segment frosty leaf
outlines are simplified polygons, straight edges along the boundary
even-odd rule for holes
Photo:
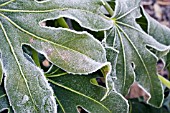
[[[23,24],[24,23],[28,25],[27,27],[32,25],[34,23],[30,24],[29,25],[29,21],[32,21],[32,16],[35,16],[29,13],[30,12],[38,14],[42,13],[44,14],[39,15],[39,17],[35,20],[38,21],[40,17],[40,19],[43,20],[43,19],[48,20],[52,19],[53,20],[61,17],[65,17],[76,20],[81,26],[89,29],[95,31],[99,31],[111,28],[113,22],[108,18],[101,14],[98,10],[99,9],[101,5],[101,1],[99,0],[83,0],[85,1],[79,0],[74,1],[66,0],[47,0],[47,2],[39,3],[35,0],[14,0],[14,1],[7,5],[1,8],[0,11],[7,12],[26,12],[27,19],[29,19],[30,20],[23,20]],[[22,18],[18,16],[17,18],[23,19],[25,18],[23,14],[21,13]],[[25,21],[27,21],[28,23],[25,23]],[[45,11],[47,14],[45,15]],[[19,22],[22,23],[22,21]],[[44,16],[46,17],[45,19]]]
[[[140,21],[141,25],[142,24],[146,23],[147,20],[147,24],[144,25],[147,27],[147,31],[146,32],[150,35],[154,37],[152,38],[154,38],[161,43],[165,44],[166,45],[170,45],[170,39],[169,41],[170,33],[170,29],[167,27],[161,24],[157,21],[148,15],[142,7],[141,9],[141,13],[143,14],[141,18],[142,18]]]
[[[56,105],[54,100],[53,93],[47,82],[44,77],[42,71],[26,60],[22,52],[21,42],[20,42],[18,37],[12,32],[10,33],[8,28],[9,23],[4,21],[1,18],[1,22],[0,27],[1,40],[2,39],[0,43],[0,49],[2,53],[2,54],[3,70],[5,70],[5,76],[6,74],[5,80],[5,84],[4,84],[7,95],[12,106],[14,111],[17,112],[42,112],[46,111],[51,112],[56,112]]]
[[[127,0],[118,0],[116,1],[115,12],[113,18],[114,24],[113,28],[109,31],[107,33],[106,41],[108,46],[109,46],[113,47],[119,51],[118,57],[117,59],[116,70],[117,80],[115,81],[115,85],[116,89],[124,95],[126,95],[130,86],[134,81],[134,80],[140,84],[148,93],[150,93],[151,98],[147,101],[152,105],[157,107],[161,106],[163,99],[163,90],[157,75],[156,68],[157,56],[148,49],[149,48],[153,48],[154,50],[159,52],[159,54],[165,54],[167,53],[169,49],[168,47],[163,45],[158,42],[153,38],[145,33],[141,28],[136,22],[136,18],[138,18],[141,16],[140,11],[140,0],[135,0],[131,1]]]
[[[106,56],[108,61],[113,65],[109,67],[111,67],[112,68],[110,72],[105,71],[108,73],[102,75],[108,75],[104,78],[106,78],[106,84],[107,90],[106,95],[108,91],[109,93],[111,90],[115,90],[115,88],[112,82],[114,82],[112,81],[116,79],[116,64],[118,55],[118,51],[117,51],[110,47],[105,47],[107,56]],[[103,67],[101,70],[102,72]]]
[[[63,71],[59,69],[54,75],[47,76],[49,81],[50,81],[55,93],[56,99],[58,103],[59,107],[58,108],[58,113],[78,113],[77,108],[79,106],[80,106],[86,110],[87,112],[94,113],[126,113],[128,112],[128,108],[127,101],[119,94],[115,92],[111,91],[110,93],[104,100],[100,101],[105,93],[106,92],[106,88],[99,86],[97,86],[91,83],[91,79],[95,78],[100,76],[99,72],[94,73],[88,76],[84,76],[72,75],[68,74]]]
[[[95,39],[90,35],[85,32],[80,33],[65,29],[57,29],[39,28],[40,29],[36,33],[44,36],[40,37],[25,30],[8,18],[9,17],[3,16],[8,20],[9,25],[8,25],[11,36],[12,36],[16,35],[22,43],[31,45],[32,46],[36,49],[45,54],[49,60],[53,62],[54,64],[67,71],[67,72],[74,73],[84,74],[91,73],[97,70],[106,65],[107,65],[105,51],[100,42]],[[37,31],[38,29],[38,27],[37,26]],[[44,38],[49,37],[46,39]]]
[[[44,45],[48,43],[48,47],[54,45],[58,46],[58,50],[63,52],[67,50],[67,56],[73,54],[73,59],[77,54],[77,56],[76,60],[78,59],[78,56],[84,57],[84,59],[82,58],[80,62],[84,62],[84,64],[90,64],[91,61],[92,66],[95,62],[96,61],[101,63],[96,63],[93,67],[92,69],[91,66],[88,67],[92,70],[88,70],[90,72],[91,72],[98,69],[102,67],[101,64],[102,63],[106,61],[105,56],[104,50],[98,42],[89,35],[86,33],[77,33],[77,35],[72,31],[65,29],[48,29],[45,27],[40,26],[39,23],[45,20],[47,20],[46,17],[48,17],[48,19],[56,18],[62,15],[62,14],[67,15],[71,14],[72,10],[75,10],[77,15],[79,14],[76,12],[80,12],[82,19],[84,14],[81,13],[81,10],[73,9],[74,8],[76,8],[76,2],[74,2],[75,5],[71,6],[74,7],[71,9],[61,11],[57,6],[58,2],[54,1],[52,2],[54,3],[51,7],[55,4],[56,5],[56,9],[54,10],[46,8],[49,10],[41,10],[46,6],[46,2],[41,4],[34,1],[26,1],[24,2],[28,3],[18,8],[22,9],[22,7],[27,8],[26,10],[20,10],[14,9],[13,6],[22,2],[24,1],[16,0],[16,1],[9,4],[8,5],[9,8],[13,8],[12,9],[13,10],[9,9],[10,10],[0,9],[5,12],[5,15],[7,11],[14,12],[7,16],[3,15],[1,15],[9,21],[16,27],[22,31],[30,35],[30,41],[32,37],[37,37],[37,39],[43,40],[46,42]],[[41,46],[43,47],[41,51],[42,51],[51,55],[48,56],[52,56],[52,54],[50,53],[57,51],[56,49],[51,51],[52,50],[47,50],[47,47]],[[73,72],[72,71],[68,69],[65,69],[68,65],[64,65],[65,67],[61,66],[63,61],[62,62],[58,62],[59,60],[54,61],[61,64],[56,64],[60,67],[65,70],[69,72]],[[109,25],[103,21],[102,20],[106,20],[104,21],[109,22],[108,20],[103,18],[100,22],[93,22],[95,23],[99,23],[101,24],[96,24],[96,26],[105,25]],[[33,6],[36,5],[37,10],[31,10],[29,9],[32,6],[26,6],[29,4],[33,4]],[[74,68],[75,64],[74,63],[77,63],[77,61],[73,60],[72,59],[73,63],[73,64],[68,66],[70,67],[67,68]],[[88,71],[83,69],[82,71],[78,72],[78,68],[74,73],[81,73],[81,72],[88,73],[86,72]],[[98,50],[94,53],[93,50],[88,50],[94,47]],[[67,58],[67,59],[63,57],[61,60],[66,60],[70,61],[71,58]],[[93,19],[89,19],[92,20],[98,20],[96,17],[95,19],[93,14]],[[101,54],[101,57],[99,58],[95,55],[99,55]],[[58,45],[54,43],[51,42],[54,41],[59,44]],[[48,40],[44,40],[44,37],[49,39]],[[87,63],[82,60],[86,60],[85,61],[89,60]],[[91,57],[92,55],[92,60],[87,57]],[[58,56],[62,56],[61,54],[57,54]],[[51,4],[52,1],[47,2]],[[40,51],[40,44],[38,48]],[[64,42],[65,43],[67,44],[63,46]],[[86,15],[87,17],[88,13],[85,13]],[[87,18],[83,18],[88,20],[90,20]],[[83,23],[87,23],[85,21],[85,19]],[[37,40],[37,43],[39,42],[41,41]],[[91,47],[90,44],[94,44]],[[76,43],[79,41],[81,43]],[[38,45],[35,43],[35,44],[37,47]],[[66,57],[66,53],[61,53],[65,54]],[[38,34],[38,37],[37,35],[33,34]],[[72,53],[68,52],[72,51]],[[104,26],[107,27],[108,29],[108,26]],[[104,27],[101,28],[105,29]],[[92,51],[94,54],[91,53]],[[51,60],[53,59],[48,58]],[[31,26],[34,25],[34,27]],[[81,54],[82,51],[83,54]],[[93,69],[95,67],[97,68]],[[43,5],[44,7],[41,6]],[[6,5],[5,8],[7,7]],[[18,12],[23,12],[21,13]],[[68,45],[69,47],[66,46]]]
[[[116,65],[118,54],[119,52],[115,50],[113,49],[115,48],[107,47],[106,46],[106,50],[107,56],[106,56],[108,61],[111,62],[112,66],[111,76],[112,78],[116,78]]]
[[[130,99],[129,101],[130,105],[131,113],[136,113],[136,111],[139,113],[169,113],[169,112],[166,108],[165,106],[164,106],[160,108],[156,108],[147,104],[146,104],[142,102],[140,102],[140,100],[136,98],[137,99]]]
[[[168,46],[170,45],[170,39],[169,41],[170,33],[170,29],[167,27],[163,25],[162,25],[154,19],[147,14],[144,10],[145,9],[141,8],[141,11],[143,14],[141,18],[142,18],[140,21],[141,24],[145,23],[147,21],[148,24],[144,26],[148,27],[147,28],[147,33],[152,36],[159,42]],[[169,68],[170,53],[168,53],[167,57],[166,61],[167,60],[166,64],[168,67]]]
[[[3,70],[6,76],[5,78],[5,88],[10,104],[15,112],[51,112],[56,113],[56,104],[54,100],[53,93],[43,74],[41,70],[28,60],[26,58],[23,53],[22,48],[23,45],[30,45],[38,51],[45,55],[51,62],[68,72],[72,73],[83,74],[87,74],[96,71],[109,63],[106,62],[106,54],[103,46],[91,35],[86,32],[78,32],[67,29],[59,28],[51,28],[42,26],[41,22],[51,19],[55,19],[60,17],[67,16],[82,21],[82,25],[94,30],[98,31],[99,30],[107,29],[112,26],[109,24],[112,23],[111,19],[105,18],[101,15],[97,14],[97,10],[100,6],[100,2],[95,0],[93,2],[92,0],[84,1],[84,4],[80,4],[81,0],[71,1],[67,0],[63,1],[55,0],[48,0],[43,2],[39,2],[35,0],[13,0],[9,1],[5,0],[1,0],[0,9],[0,46],[0,50],[2,58]],[[90,4],[95,4],[92,8]],[[90,26],[92,21],[93,25]]]

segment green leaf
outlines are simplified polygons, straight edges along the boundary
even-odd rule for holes
[[[116,3],[114,17],[113,15],[112,19],[114,22],[113,28],[107,31],[105,39],[103,41],[109,46],[119,51],[119,52],[116,65],[116,70],[117,79],[115,82],[115,89],[119,92],[120,92],[124,95],[126,95],[128,91],[131,84],[135,81],[139,83],[150,95],[151,98],[148,101],[148,103],[154,105],[152,106],[158,107],[162,105],[163,99],[163,90],[160,81],[159,81],[156,69],[156,63],[158,59],[158,57],[154,53],[149,50],[149,48],[152,48],[159,53],[160,57],[164,55],[169,51],[168,47],[158,42],[153,38],[144,32],[138,24],[137,25],[136,19],[140,17],[141,16],[140,11],[140,0],[135,0],[132,2],[129,0],[123,1],[125,0],[117,0]],[[115,65],[113,62],[112,65]]]
[[[91,80],[95,78],[100,77],[99,71],[88,76],[70,75],[61,70],[57,70],[56,74],[50,76],[48,80],[50,81],[55,93],[56,97],[56,99],[59,105],[58,110],[59,113],[77,113],[77,107],[80,106],[86,110],[87,111],[93,113],[127,113],[128,111],[128,106],[127,102],[119,93],[112,91],[109,94],[105,99],[101,101],[102,98],[106,91],[106,88],[91,83]],[[61,73],[65,73],[64,75]]]
[[[55,19],[62,17],[66,17],[74,19],[79,22],[80,25],[87,27],[92,30],[97,31],[108,29],[112,26],[112,21],[106,17],[96,12],[100,6],[100,1],[92,0],[82,1],[78,0],[75,2],[68,0],[53,0],[41,2],[30,0],[13,0],[9,1],[5,0],[1,0],[0,9],[0,40],[0,50],[2,54],[2,58],[3,70],[6,76],[5,79],[5,88],[10,104],[15,112],[51,112],[56,113],[56,103],[55,103],[52,90],[43,74],[42,70],[41,70],[27,59],[23,54],[22,45],[28,45],[32,46],[35,50],[43,54],[53,63],[64,70],[70,73],[77,74],[88,74],[96,71],[104,66],[108,65],[106,58],[106,53],[104,48],[98,40],[97,40],[91,35],[86,32],[78,32],[71,30],[63,28],[54,28],[43,26],[41,22],[48,20]],[[89,4],[93,4],[95,6],[87,5]]]
[[[10,107],[9,103],[7,99],[7,95],[5,94],[4,89],[1,85],[0,87],[0,112],[4,110],[5,109],[10,109]],[[12,112],[12,111],[11,110],[11,112]]]
[[[107,47],[105,48],[106,50],[107,56],[106,56],[108,61],[112,64],[112,68],[111,75],[109,75],[113,78],[116,78],[116,66],[118,54],[119,52],[113,48],[111,47]]]
[[[164,102],[164,106],[166,106],[166,107],[170,113],[170,94],[167,94],[169,95],[165,98]]]
[[[14,1],[15,0],[1,0],[0,3],[0,7],[4,6]]]
[[[40,29],[38,33],[36,34],[42,34],[44,35],[43,38],[35,35],[21,28],[11,20],[9,18],[5,17],[7,20],[11,22],[8,26],[11,34],[13,35],[15,34],[23,44],[27,44],[32,46],[40,52],[44,54],[51,61],[56,65],[70,73],[86,74],[94,72],[104,66],[108,64],[106,58],[105,50],[104,49],[100,43],[100,42],[93,38],[92,36],[85,32],[80,33],[66,29]],[[48,37],[46,40],[44,37]],[[33,39],[33,42],[29,41]],[[18,29],[14,28],[17,27]],[[14,26],[12,27],[9,26]],[[41,32],[44,31],[43,33]]]
[[[160,108],[156,108],[147,104],[143,102],[141,102],[137,99],[131,99],[129,100],[130,108],[130,112],[128,113],[137,113],[135,112],[140,113],[169,113],[169,112],[166,108],[165,106],[164,108],[164,106]]]
[[[1,38],[0,47],[2,54],[3,70],[5,70],[5,75],[6,75],[5,79],[5,83],[4,85],[9,101],[12,106],[14,111],[17,112],[55,112],[56,110],[56,105],[54,100],[53,93],[46,80],[41,70],[27,60],[24,56],[22,52],[21,42],[18,39],[17,35],[16,35],[12,32],[8,32],[8,27],[9,27],[7,23],[2,23],[4,24],[0,24],[1,28],[0,30]]]
[[[163,25],[162,25],[154,19],[148,15],[142,7],[141,6],[141,11],[143,14],[141,18],[142,18],[140,21],[140,23],[144,23],[146,20],[148,24],[146,24],[147,28],[147,33],[152,36],[159,42],[164,44],[168,46],[170,45],[170,39],[169,41],[170,33],[170,29],[167,27]],[[170,54],[169,52],[165,59],[166,61],[166,66],[170,72]]]
[[[153,18],[148,15],[145,10],[141,7],[141,11],[143,15],[142,15],[141,19],[142,18],[140,22],[140,23],[144,24],[147,20],[147,24],[145,25],[147,28],[147,33],[152,36],[154,37],[152,38],[154,38],[161,43],[165,44],[166,45],[170,45],[170,39],[169,41],[170,33],[170,29],[167,27],[161,24]]]
[[[101,46],[100,42],[96,40],[90,35],[85,32],[80,33],[66,29],[59,28],[59,29],[43,27],[39,25],[39,21],[40,22],[44,20],[47,20],[46,17],[51,18],[55,18],[61,16],[62,11],[56,9],[56,10],[52,11],[44,10],[35,12],[31,10],[30,12],[29,10],[25,11],[15,10],[14,13],[10,13],[10,15],[6,16],[2,14],[1,16],[2,16],[17,28],[25,34],[29,34],[28,35],[23,37],[29,37],[29,39],[27,38],[22,38],[19,40],[23,40],[23,43],[28,43],[30,44],[43,53],[46,53],[49,59],[50,60],[55,62],[52,63],[54,63],[61,68],[69,72],[76,73],[85,73],[85,74],[96,71],[106,64],[104,64],[106,61],[104,48]],[[38,3],[29,1],[31,3],[35,5],[37,5],[37,10],[38,8]],[[105,25],[109,25],[101,21],[100,20],[100,24]],[[33,43],[30,43],[31,38],[35,39]],[[67,12],[68,16],[72,12]],[[76,69],[75,66],[79,67],[79,69]],[[41,45],[46,44],[46,47]],[[7,10],[2,10],[7,12],[9,11]],[[26,12],[24,13],[17,13],[19,12]],[[36,26],[32,27],[32,25],[33,24]],[[95,48],[92,51],[91,48]],[[78,65],[80,64],[84,65],[82,66]],[[53,48],[54,49],[49,49],[49,48]],[[19,3],[21,2],[17,2],[15,3]],[[100,58],[97,56],[101,56]],[[48,2],[51,3],[51,1]],[[39,7],[41,7],[42,3],[41,5]],[[53,2],[56,3],[58,2]],[[71,10],[66,10],[69,11]],[[37,35],[34,34],[39,34]],[[68,56],[66,57],[63,56]]]
[[[18,17],[22,15],[24,17],[20,17],[21,21],[18,22],[22,23],[23,20],[24,25],[24,26],[27,24],[27,25],[32,27],[30,23],[31,22],[32,23],[33,19],[32,17],[36,15],[31,14],[29,13],[34,13],[39,14],[39,17],[35,19],[37,20],[39,24],[39,18],[41,21],[46,20],[53,20],[61,17],[65,17],[76,20],[81,26],[89,29],[93,31],[99,31],[111,28],[113,22],[98,11],[101,6],[101,0],[84,0],[86,1],[78,0],[74,1],[66,0],[48,0],[45,2],[37,2],[37,0],[31,1],[33,0],[15,0],[9,4],[5,6],[0,9],[0,12],[24,12],[28,15],[19,14]],[[23,19],[24,18],[27,18],[27,20]],[[26,20],[28,22],[26,23],[25,22]],[[14,18],[15,18],[14,14],[12,17],[14,16]],[[36,27],[34,30],[37,29]],[[39,27],[39,25],[36,26]]]

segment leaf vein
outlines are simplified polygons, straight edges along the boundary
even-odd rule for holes
[[[117,27],[117,30],[119,37],[121,45],[123,55],[123,59],[124,69],[124,73],[123,86],[123,90],[121,91],[124,91],[124,88],[126,84],[125,81],[126,83],[126,75],[127,77],[126,72],[126,59],[124,47],[123,40],[121,35]]]
[[[135,50],[135,51],[137,54],[142,63],[145,70],[149,79],[151,87],[150,85],[151,88],[149,89],[153,92],[154,92],[152,86],[153,88],[152,84],[149,72],[145,63],[142,57],[133,43],[130,39],[129,37],[122,28],[118,26],[119,28],[123,33],[132,46]]]
[[[90,100],[91,100],[100,105],[104,108],[111,113],[111,111],[104,105],[98,101],[88,96],[77,91],[67,87],[52,80],[47,78],[49,82],[53,83],[53,84],[63,88],[67,90],[82,96],[89,99]]]
[[[94,60],[96,62],[95,60],[83,53],[82,53],[79,51],[74,50],[69,48],[65,46],[60,45],[62,44],[58,44],[56,43],[51,41],[44,38],[42,38],[34,34],[33,34],[26,30],[22,28],[10,19],[6,16],[0,13],[0,15],[4,17],[5,18],[17,28],[23,32],[27,33],[28,34],[34,38],[39,39],[37,40],[42,40],[42,41],[50,43],[59,47],[66,48],[64,49],[70,50],[83,55],[90,59]]]
[[[28,83],[26,78],[22,70],[22,68],[16,54],[14,49],[7,34],[6,31],[1,22],[0,21],[0,26],[2,30],[9,45],[12,53],[17,64],[22,77],[23,77],[25,84],[27,88],[29,94],[31,98],[31,100],[33,103],[35,108],[34,108],[36,111],[36,103],[32,96],[31,91],[30,91]]]

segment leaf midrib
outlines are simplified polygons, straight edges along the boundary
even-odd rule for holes
[[[121,34],[122,33],[120,33],[118,28],[116,28],[116,30],[118,33],[119,38],[121,46],[123,56],[123,60],[124,72],[123,86],[122,92],[123,91],[124,94],[124,88],[126,84],[125,82],[126,80],[126,75],[127,77],[126,72],[126,58],[124,46],[123,41]]]
[[[56,100],[61,108],[61,110],[64,112],[62,113],[66,113],[64,108],[57,96],[55,96]]]
[[[58,8],[54,9],[42,10],[24,10],[10,9],[1,9],[0,7],[0,12],[4,12],[17,13],[47,13],[57,11],[73,10],[77,10],[88,13],[95,14],[97,13],[93,12],[90,11],[77,8],[60,8],[56,9]],[[106,19],[111,20],[111,18],[109,18],[106,16],[100,13],[96,15],[99,15],[105,18]]]
[[[13,56],[17,64],[21,75],[24,80],[24,82],[28,91],[30,97],[33,104],[34,104],[34,108],[37,112],[36,104],[35,100],[34,100],[30,90],[29,86],[27,82],[27,80],[22,70],[22,68],[16,54],[14,49],[10,41],[10,39],[9,39],[5,29],[0,21],[0,26],[2,30],[9,45]]]
[[[149,72],[145,63],[143,59],[142,58],[142,57],[133,43],[129,38],[127,34],[125,32],[121,27],[117,25],[119,28],[123,33],[132,46],[135,50],[135,51],[137,54],[143,65],[143,67],[144,67],[150,82],[151,87],[150,85],[151,89],[150,87],[151,93],[152,91],[154,95],[154,93],[152,83]],[[134,27],[130,27],[131,29]],[[130,26],[125,26],[128,27]],[[139,32],[142,33],[144,32]],[[134,30],[136,30],[135,28]],[[139,31],[139,30],[138,29],[138,31]]]
[[[10,0],[8,1],[1,4],[0,3],[0,7],[7,5],[16,0]]]
[[[39,13],[46,12],[51,12],[57,10],[70,10],[68,9],[75,10],[80,10],[86,12],[93,13],[94,14],[98,11],[96,10],[92,11],[88,10],[84,9],[86,10],[79,8],[75,8],[67,7],[65,8],[58,8],[54,9],[42,10],[24,10],[20,9],[22,10],[18,9],[20,10],[14,9],[0,9],[0,13],[1,11],[8,12],[23,12],[27,13],[26,12],[30,13],[34,13],[41,12]],[[4,3],[0,4],[0,7],[5,6],[13,2],[15,2],[15,0],[11,0],[9,1],[8,1]],[[108,20],[109,18],[105,16]],[[103,14],[102,16],[104,16]]]
[[[63,8],[61,9],[56,9],[42,10],[17,10],[13,9],[15,10],[11,9],[0,9],[0,12],[6,12],[19,13],[44,13],[53,12],[58,10],[62,10],[60,11],[65,10],[72,9],[70,8]],[[85,11],[86,11],[86,10],[85,9]]]

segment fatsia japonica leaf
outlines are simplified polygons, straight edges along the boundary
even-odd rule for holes
[[[143,8],[141,6],[141,11],[143,14],[139,22],[144,25],[145,23],[146,29],[146,33],[147,33],[152,36],[159,42],[168,46],[170,45],[170,39],[169,41],[170,33],[170,29],[167,27],[161,24],[147,14]],[[169,66],[170,60],[169,62],[170,58],[170,53],[168,53],[167,57],[166,61],[167,59],[166,65]]]
[[[141,13],[143,14],[139,22],[140,23],[142,24],[140,25],[145,25],[146,27],[146,33],[147,33],[152,36],[154,37],[152,38],[154,38],[161,43],[166,45],[170,45],[170,39],[169,41],[170,33],[170,29],[167,27],[161,24],[153,18],[149,16],[143,8],[142,6],[141,8]]]
[[[1,9],[4,13],[3,17],[11,23],[17,28],[21,31],[27,34],[29,34],[29,39],[32,40],[35,36],[37,40],[32,41],[32,46],[33,44],[36,46],[35,48],[43,52],[47,53],[50,60],[52,60],[52,55],[57,51],[56,57],[57,55],[62,56],[59,52],[59,51],[62,51],[63,56],[60,60],[62,60],[62,62],[59,62],[59,59],[54,62],[58,63],[57,65],[62,68],[69,72],[78,73],[88,73],[87,70],[90,72],[95,70],[94,69],[96,70],[100,68],[102,63],[106,61],[104,48],[102,48],[101,44],[90,35],[84,32],[85,33],[76,33],[72,31],[65,29],[58,29],[52,28],[48,29],[47,27],[40,26],[41,22],[48,19],[52,18],[56,18],[60,16],[65,13],[65,15],[69,15],[75,6],[75,10],[80,12],[81,16],[78,16],[83,18],[83,12],[76,10],[76,3],[78,2],[74,2],[73,8],[66,10],[63,11],[59,8],[57,11],[57,7],[54,11],[52,10],[40,10],[42,6],[40,5],[46,6],[46,2],[44,3],[38,3],[35,1],[25,1],[26,4],[32,4],[36,5],[37,9],[37,11],[33,10],[28,11],[31,6],[27,6],[22,5],[20,8],[25,7],[29,9],[25,10],[20,10],[14,9],[10,10]],[[74,70],[68,69],[70,68],[74,68],[75,64],[73,63],[86,64],[87,64],[86,68],[88,68],[92,70],[85,69],[83,66],[83,70],[78,72],[78,69],[73,71]],[[104,21],[109,22],[109,19],[103,19],[99,21],[101,25],[109,25]],[[11,3],[12,5],[9,4],[9,8],[16,4],[18,4],[24,1],[17,0]],[[58,47],[58,49],[48,49],[49,47],[54,45]],[[57,6],[58,2],[54,1],[48,1],[49,4],[55,2],[53,3]],[[90,20],[94,20],[97,22],[98,18],[94,18],[94,14],[92,19]],[[68,57],[69,53],[70,57],[78,59],[75,61]],[[42,43],[46,44],[48,46],[44,47],[41,47]],[[13,12],[15,13],[10,13],[10,15],[6,16],[8,11]],[[36,43],[40,43],[40,39],[41,40],[45,41],[40,44],[36,44]],[[66,62],[63,65],[63,59],[68,61]],[[93,68],[88,65],[93,65],[94,64]],[[65,54],[64,51],[69,51]],[[89,14],[85,12],[86,16]],[[86,21],[89,18],[85,18]],[[91,23],[85,22],[83,22],[89,24]],[[33,23],[34,27],[31,27]],[[52,42],[56,42],[58,44],[56,44]],[[81,59],[77,58],[81,56]],[[82,67],[80,66],[76,66],[80,68]],[[96,48],[92,50],[91,48],[95,48],[94,47]],[[43,39],[44,37],[48,39]],[[22,39],[25,41],[24,37]],[[104,28],[109,26],[105,26]],[[38,34],[38,36],[36,35],[34,34]],[[73,55],[72,57],[71,55],[72,53]],[[80,62],[76,61],[79,60]],[[54,55],[53,58],[54,60]]]
[[[61,17],[65,17],[76,20],[80,25],[91,30],[95,31],[99,31],[111,28],[113,22],[108,18],[103,15],[99,12],[99,9],[102,3],[101,4],[101,0],[75,0],[77,1],[73,0],[44,0],[43,2],[39,2],[36,0],[12,0],[14,1],[7,5],[1,8],[1,11],[10,12],[25,12],[29,13],[29,12],[36,13],[43,13],[43,16],[45,12],[47,13],[51,12],[53,14],[50,14],[46,15],[46,18],[41,17],[41,19],[49,20],[53,20],[58,18]],[[32,20],[30,19],[32,19],[30,14],[27,14],[27,16],[29,16],[30,20],[27,20],[27,22]]]
[[[130,105],[131,113],[136,113],[136,111],[139,113],[169,113],[169,112],[166,108],[165,106],[164,108],[164,106],[160,108],[156,108],[147,104],[143,102],[140,102],[139,99],[131,99],[129,100],[128,100]]]
[[[109,94],[105,99],[101,101],[101,99],[105,93],[107,89],[105,87],[94,84],[91,81],[92,79],[100,77],[100,75],[102,75],[100,71],[98,71],[88,76],[81,75],[83,76],[67,74],[63,71],[59,69],[55,72],[55,74],[47,76],[48,79],[52,86],[53,87],[57,102],[59,106],[58,107],[58,113],[77,113],[80,107],[84,109],[86,112],[95,113],[127,113],[128,111],[128,106],[127,101],[124,99],[125,98],[118,93],[113,91],[112,90]]]
[[[14,36],[14,33],[8,33],[8,31],[7,22],[5,25],[5,23],[1,18],[1,25],[0,23],[1,28],[0,31],[1,37],[0,48],[2,53],[2,57],[3,69],[5,73],[6,77],[4,78],[5,82],[4,85],[10,104],[15,112],[56,112],[56,103],[55,103],[52,90],[44,76],[42,71],[34,65],[29,62],[24,56],[22,51],[21,42],[17,39],[17,35]],[[12,37],[13,41],[11,39]]]
[[[107,56],[106,56],[108,61],[112,64],[111,68],[112,66],[112,71],[110,73],[110,78],[111,76],[113,80],[114,79],[116,78],[116,66],[118,54],[119,52],[113,48],[111,47],[106,47],[105,50],[106,48],[106,52]]]
[[[148,103],[154,105],[152,106],[160,107],[163,101],[163,90],[160,82],[157,75],[156,67],[156,63],[158,59],[158,58],[149,48],[153,49],[161,55],[165,55],[168,51],[169,47],[166,46],[157,42],[154,38],[150,36],[142,30],[140,26],[137,24],[136,19],[140,17],[141,16],[140,11],[140,0],[116,0],[115,12],[112,18],[114,22],[113,28],[108,31],[107,31],[105,40],[104,41],[107,45],[113,47],[119,51],[119,52],[116,65],[116,71],[117,79],[115,82],[115,88],[124,95],[126,95],[131,84],[135,81],[139,83],[148,93],[150,96]]]
[[[97,13],[97,11],[100,6],[101,1],[93,0],[83,1],[83,3],[79,0],[74,1],[66,0],[47,0],[39,2],[35,0],[1,0],[0,9],[0,48],[2,63],[3,71],[6,75],[4,79],[5,83],[4,85],[10,104],[15,112],[19,113],[22,112],[44,112],[55,113],[57,109],[55,101],[54,102],[53,92],[47,81],[43,75],[44,73],[36,66],[32,63],[24,56],[22,48],[23,44],[31,46],[44,55],[53,63],[64,70],[70,73],[77,74],[88,74],[96,71],[104,66],[108,65],[106,58],[106,53],[104,47],[91,35],[86,32],[77,32],[72,30],[61,28],[57,28],[47,27],[43,26],[43,22],[47,20],[55,19],[61,17],[66,17],[73,18],[78,21],[83,23],[79,25],[86,26],[90,29],[98,31],[108,29],[112,26],[112,21],[104,16]],[[95,6],[92,7],[88,4],[92,4]],[[95,22],[96,26],[93,26]],[[93,24],[91,27],[91,22]]]
[[[157,40],[157,41],[162,43],[168,46],[169,44],[170,46],[170,39],[169,41],[170,33],[170,29],[167,27],[161,24],[147,14],[143,8],[144,7],[141,7],[141,11],[143,15],[142,16],[139,22],[144,25],[145,22],[146,29],[146,33],[147,33]],[[165,62],[165,68],[167,68],[169,72],[170,70],[170,53],[169,53],[163,58]],[[167,87],[169,88],[170,86],[170,81],[165,79],[164,77],[160,76],[159,77],[160,81]]]

